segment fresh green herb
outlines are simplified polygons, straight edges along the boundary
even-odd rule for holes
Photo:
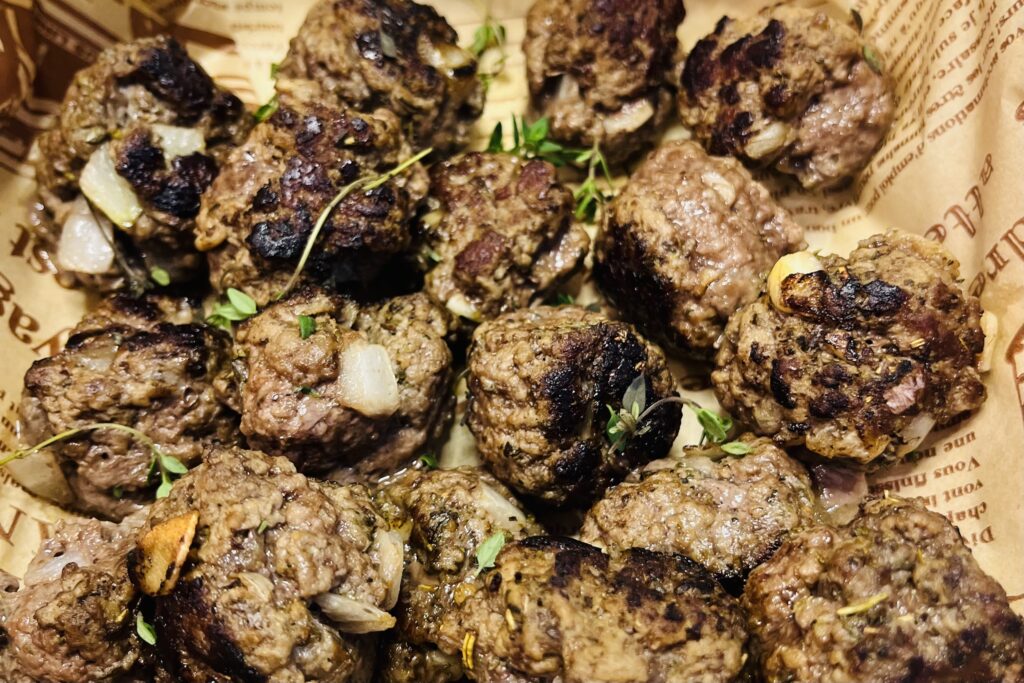
[[[280,64],[276,62],[272,62],[270,65],[270,76],[273,81],[277,79],[280,67]]]
[[[436,456],[430,453],[427,453],[420,456],[418,460],[428,469],[433,470],[438,468],[439,464],[438,460]]]
[[[836,613],[840,616],[848,616],[868,611],[879,604],[885,601],[889,598],[888,592],[880,592],[869,597],[857,603],[850,604],[837,610]]]
[[[575,214],[576,218],[591,223],[595,221],[598,207],[608,201],[610,194],[606,194],[598,188],[597,179],[597,173],[600,169],[608,188],[613,188],[610,171],[606,161],[596,141],[592,148],[577,155],[575,162],[579,164],[587,163],[587,177],[574,194],[576,205]]]
[[[230,331],[232,322],[238,322],[243,321],[256,314],[257,310],[257,305],[254,299],[240,290],[233,288],[228,288],[226,295],[227,301],[222,301],[215,305],[207,319],[207,322]]]
[[[265,122],[268,119],[279,109],[279,96],[275,93],[269,101],[257,109],[257,110],[254,114],[254,118],[257,123]]]
[[[747,443],[736,441],[721,444],[720,448],[726,453],[730,455],[739,456],[747,455],[751,452],[751,448]]]
[[[882,74],[882,63],[881,58],[875,50],[870,45],[864,45],[862,52],[865,59],[872,70],[877,74]]]
[[[112,496],[116,499],[122,499],[124,494],[122,486],[114,486],[111,492]]]
[[[485,55],[488,59],[486,66],[478,71],[478,76],[486,92],[497,77],[503,72],[508,57],[506,49],[507,35],[505,27],[496,21],[488,11],[483,23],[474,33],[474,38],[469,50],[483,65]]]
[[[434,263],[439,263],[442,259],[441,255],[435,250],[429,247],[427,247],[424,252],[427,258]]]
[[[300,337],[305,340],[311,336],[316,330],[316,322],[314,318],[308,315],[298,315],[298,321]]]
[[[478,575],[483,571],[494,566],[496,558],[505,544],[506,540],[505,533],[499,531],[488,538],[477,548],[476,553],[477,569],[474,575]]]
[[[137,614],[136,623],[136,631],[139,638],[144,642],[151,646],[155,645],[157,640],[156,632],[153,626],[146,622],[141,612]]]
[[[574,297],[572,295],[565,293],[557,293],[554,298],[555,304],[560,306],[565,305],[574,305],[575,301]]]
[[[855,26],[856,26],[858,33],[863,33],[864,22],[861,14],[855,9],[851,9],[851,16]]]
[[[262,520],[258,526],[257,530],[257,534],[262,535],[269,527],[269,526],[266,520]]]
[[[161,286],[168,286],[170,283],[170,277],[168,272],[160,267],[156,266],[150,269],[150,279],[157,284]]]
[[[310,387],[306,386],[301,386],[297,388],[297,392],[303,395],[318,398],[322,395],[314,389]]]
[[[503,143],[503,126],[501,122],[499,122],[492,131],[486,151],[490,153],[499,153],[504,152]]]
[[[695,411],[697,419],[704,432],[702,440],[709,440],[713,443],[720,444],[724,442],[728,436],[728,432],[732,429],[733,424],[731,419],[727,416],[722,416],[703,408],[696,408]]]

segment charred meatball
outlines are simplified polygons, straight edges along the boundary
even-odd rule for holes
[[[701,357],[710,355],[729,317],[741,306],[757,298],[769,269],[781,255],[804,247],[802,230],[737,161],[708,155],[694,142],[680,141],[660,146],[636,169],[628,183],[610,205],[604,225],[596,241],[594,271],[599,287],[628,319],[636,323],[644,333],[682,354]]]
[[[737,21],[723,16],[713,33],[699,41],[687,57],[682,71],[679,107],[683,121],[713,154],[732,154],[752,164],[771,166],[782,173],[794,176],[807,189],[838,187],[850,181],[868,162],[886,135],[894,118],[896,104],[891,78],[884,72],[878,51],[859,35],[855,26],[832,19],[824,10],[781,4],[766,8],[753,17]]]
[[[431,168],[430,212],[421,219],[426,257],[436,263],[426,275],[425,290],[465,321],[479,322],[525,306],[541,298],[580,267],[589,248],[589,238],[584,228],[572,220],[573,194],[557,180],[555,167],[540,159],[524,160],[508,154],[470,153]]]
[[[598,144],[611,164],[622,161],[650,146],[672,111],[674,93],[669,72],[677,46],[676,31],[685,14],[682,0],[536,0],[528,12],[524,47],[531,104],[538,115],[550,119],[550,138],[583,148]]]
[[[834,255],[817,257],[801,252],[782,259],[769,276],[769,293],[740,310],[729,322],[711,379],[722,407],[761,435],[771,436],[778,444],[801,444],[821,457],[846,459],[863,466],[896,461],[915,448],[934,424],[945,424],[978,408],[987,396],[976,365],[985,341],[980,325],[981,309],[978,299],[961,291],[958,264],[938,243],[911,235],[892,233],[867,238],[845,259]]]
[[[1024,623],[1012,612],[1003,589],[979,567],[957,531],[942,515],[926,510],[921,503],[886,497],[866,502],[859,517],[844,527],[817,526],[792,536],[769,561],[751,573],[743,599],[758,662],[766,680],[803,682],[836,681],[891,683],[910,681],[988,681],[1009,683],[1024,680]]]
[[[236,335],[236,351],[244,360],[246,380],[241,388],[242,430],[251,444],[270,452],[290,456],[302,471],[323,474],[337,467],[346,469],[336,476],[375,477],[399,468],[440,437],[451,419],[454,397],[450,390],[452,356],[445,341],[449,316],[422,293],[366,305],[312,288],[304,288],[261,312],[241,326]],[[304,333],[299,322],[304,315],[310,328]]]
[[[624,443],[613,443],[605,433],[608,406],[621,407],[626,390],[639,375],[644,375],[647,406],[676,393],[663,353],[628,325],[575,306],[543,307],[513,312],[481,325],[474,334],[468,361],[469,396],[466,420],[482,457],[498,478],[519,492],[555,505],[585,506],[633,468],[667,453],[678,431],[682,414],[678,403],[662,404],[646,417],[644,428]]]
[[[611,490],[587,513],[579,538],[614,552],[636,547],[661,552],[682,554],[703,565],[728,587],[740,586],[749,571],[770,557],[787,535],[815,522],[815,498],[807,471],[766,439],[744,438],[741,442],[751,449],[744,457],[731,457],[717,446],[687,448],[683,457],[654,461]]]
[[[232,287],[245,291],[263,306],[282,292],[296,267],[319,218],[342,189],[354,181],[387,172],[412,155],[396,117],[385,109],[366,114],[314,104],[291,107],[282,105],[272,117],[254,128],[246,143],[232,152],[223,171],[205,196],[196,227],[196,247],[208,253],[211,283],[217,292]],[[411,218],[427,190],[427,174],[418,163],[381,186],[367,190],[355,188],[330,211],[303,272],[308,279],[341,284],[369,279],[389,257],[406,250],[412,241]]]
[[[141,431],[165,454],[190,467],[198,462],[206,446],[237,444],[238,417],[231,407],[236,405],[236,387],[230,364],[230,338],[223,332],[200,323],[185,322],[195,313],[186,300],[153,296],[139,300],[119,295],[88,315],[72,333],[63,352],[35,362],[26,373],[20,411],[23,440],[32,445],[65,431],[100,423],[114,423]],[[83,431],[50,447],[49,451],[56,458],[74,498],[67,502],[80,511],[116,520],[150,502],[161,479],[154,473],[154,455],[149,445],[124,430],[107,428]]]
[[[358,635],[381,631],[395,623],[387,611],[397,600],[402,570],[403,549],[400,536],[388,528],[363,486],[315,482],[298,473],[287,460],[240,449],[212,451],[201,466],[176,482],[168,497],[154,503],[130,561],[131,578],[155,603],[155,626],[160,636],[156,645],[167,668],[185,683],[270,681],[329,682],[368,681],[372,665],[372,638]]]
[[[477,62],[469,52],[457,46],[458,37],[454,29],[432,7],[407,0],[320,0],[309,12],[278,71],[277,88],[284,102],[299,100],[331,102],[361,110],[384,108],[395,112],[411,132],[412,142],[419,148],[432,147],[442,152],[467,144],[472,127],[484,108],[484,89],[477,75]]]
[[[192,233],[202,194],[214,179],[227,151],[243,140],[250,119],[238,97],[220,89],[173,38],[162,36],[115,45],[101,53],[94,64],[78,73],[64,97],[57,128],[40,136],[36,174],[43,211],[35,218],[38,235],[54,254],[57,267],[88,285],[105,290],[142,286],[155,268],[163,269],[174,283],[200,276],[204,260],[192,245]]]

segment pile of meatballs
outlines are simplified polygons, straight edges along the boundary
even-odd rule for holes
[[[277,70],[275,99],[254,116],[167,36],[113,46],[73,79],[54,129],[40,138],[34,230],[66,280],[98,292],[100,303],[75,326],[62,352],[34,363],[25,376],[19,423],[25,446],[52,441],[26,458],[50,474],[45,493],[81,517],[59,524],[20,579],[0,574],[0,679],[9,683],[431,683],[1024,682],[1024,624],[946,518],[909,499],[865,495],[839,506],[841,483],[907,458],[931,429],[966,419],[983,404],[987,320],[976,297],[964,292],[956,261],[936,243],[897,232],[870,236],[846,256],[807,252],[802,230],[756,177],[776,174],[807,190],[830,190],[852,182],[881,144],[895,113],[893,82],[859,25],[819,10],[779,4],[748,17],[724,18],[685,54],[675,35],[685,15],[681,0],[536,0],[529,12],[524,47],[531,120],[547,119],[548,139],[567,148],[595,148],[628,179],[589,226],[576,216],[571,173],[532,153],[465,151],[487,93],[476,58],[437,11],[409,0],[319,0]],[[670,358],[705,368],[723,415],[701,410],[702,443],[674,448],[684,415],[697,407],[679,395]],[[455,429],[472,442],[475,462],[437,456]],[[564,296],[568,282],[596,284],[601,303],[583,308]],[[678,116],[691,138],[657,144],[664,126]]]

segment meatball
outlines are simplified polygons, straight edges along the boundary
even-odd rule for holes
[[[373,636],[359,635],[385,630],[395,622],[386,612],[397,600],[402,569],[403,545],[397,533],[389,530],[363,486],[317,482],[297,473],[289,461],[238,448],[212,451],[202,465],[176,482],[168,497],[154,503],[129,562],[132,579],[154,601],[159,654],[168,669],[184,683],[269,681],[320,682],[368,681],[372,663]],[[176,558],[168,570],[167,557]]]
[[[739,587],[749,571],[769,558],[787,535],[815,522],[815,497],[807,471],[768,440],[744,438],[741,442],[751,449],[744,457],[731,457],[717,446],[687,448],[683,457],[654,461],[611,490],[587,513],[579,538],[613,552],[636,547],[661,552],[683,554],[708,569],[727,587]]]
[[[148,437],[164,454],[175,457],[187,467],[196,464],[207,446],[237,443],[236,388],[230,361],[230,339],[225,333],[204,324],[187,322],[191,310],[186,300],[151,296],[142,300],[116,296],[88,316],[73,331],[63,351],[34,363],[25,375],[20,411],[23,440],[32,445],[70,429],[87,428],[50,447],[73,495],[73,508],[116,521],[151,501],[159,482],[154,466],[152,447],[127,431],[112,428],[90,429],[95,423],[110,423],[133,428]]]
[[[672,111],[674,92],[670,71],[677,46],[676,29],[686,15],[682,0],[536,0],[528,11],[524,48],[531,105],[538,115],[549,119],[551,139],[583,148],[599,144],[609,163],[620,163],[651,145]]]
[[[896,102],[891,78],[884,72],[879,54],[851,25],[833,19],[823,10],[778,3],[747,19],[735,21],[723,16],[713,33],[700,40],[686,58],[682,71],[679,107],[683,121],[712,154],[732,154],[752,164],[766,165],[796,178],[806,189],[833,188],[845,184],[864,167],[881,144],[894,118]]]
[[[543,297],[580,267],[589,249],[589,238],[583,227],[573,221],[573,194],[557,180],[555,167],[543,160],[525,160],[506,154],[470,153],[434,166],[431,170],[430,212],[422,218],[423,239],[428,260],[436,262],[425,278],[425,290],[467,321],[479,322],[525,306]]]
[[[175,283],[202,275],[203,259],[193,246],[193,227],[203,193],[215,177],[227,151],[244,139],[250,118],[239,99],[218,86],[172,37],[162,36],[118,44],[101,52],[95,63],[79,72],[66,92],[56,128],[40,135],[36,174],[43,211],[36,216],[37,234],[55,256],[57,268],[90,286],[105,290],[144,285],[152,269],[163,269]]]
[[[438,440],[450,422],[455,398],[450,390],[452,357],[445,341],[449,317],[422,293],[365,305],[314,288],[304,288],[245,322],[236,333],[236,352],[243,357],[246,379],[241,388],[242,416],[241,429],[252,446],[292,458],[303,472],[324,474],[335,468],[345,468],[338,476],[373,477],[395,470],[420,453],[424,446]],[[300,316],[306,316],[313,326],[306,334],[300,326]]]
[[[894,683],[906,681],[997,681],[1009,683],[1024,680],[1024,623],[1010,608],[1004,590],[980,568],[956,529],[943,516],[926,510],[920,502],[886,498],[865,502],[859,517],[844,527],[817,526],[792,535],[771,559],[751,573],[743,598],[756,656],[765,680],[802,682],[835,681]]]
[[[407,567],[397,609],[398,627],[384,651],[378,678],[384,683],[444,683],[461,679],[463,672],[461,658],[439,651],[436,645],[439,639],[438,625],[442,616],[455,608],[468,582],[472,581],[479,569],[475,555],[480,546],[499,533],[509,540],[519,540],[542,532],[541,527],[522,511],[512,494],[492,476],[481,469],[464,467],[454,470],[409,470],[387,483],[380,497],[388,502],[382,505],[393,527],[409,528]]]
[[[620,311],[646,334],[680,354],[709,357],[729,318],[739,307],[757,298],[767,273],[780,256],[805,247],[802,230],[736,160],[709,156],[696,144],[687,140],[665,144],[650,154],[611,203],[595,246],[594,273],[599,286]]]
[[[389,171],[413,155],[396,117],[385,109],[366,114],[314,105],[282,106],[267,121],[255,127],[244,145],[235,149],[205,198],[196,224],[196,247],[208,253],[210,280],[216,292],[232,287],[245,291],[263,306],[284,290],[322,213],[329,212],[302,274],[310,279],[343,283],[367,280],[389,258],[408,249],[412,241],[411,218],[427,190],[427,174],[418,163],[379,187],[367,190],[355,188],[331,210],[331,203],[349,183]]]
[[[582,542],[556,537],[532,537],[504,547],[496,561],[496,566],[465,585],[463,602],[440,621],[442,651],[460,655],[473,680],[484,683],[556,680],[593,683],[631,681],[700,681],[706,683],[739,681],[746,656],[744,650],[747,637],[739,605],[702,569],[685,558],[636,549],[611,557]]]
[[[321,0],[311,8],[277,73],[277,88],[283,101],[310,100],[329,102],[362,110],[384,108],[395,112],[411,132],[412,141],[418,148],[431,147],[442,152],[467,144],[472,127],[484,108],[484,88],[477,76],[477,62],[469,52],[457,46],[458,34],[432,7],[407,0]]]
[[[603,493],[605,488],[635,467],[667,453],[679,429],[682,411],[677,403],[662,404],[645,418],[643,428],[623,443],[611,441],[606,432],[607,410],[622,408],[625,391],[639,375],[645,378],[646,406],[676,393],[663,353],[625,324],[576,306],[542,307],[509,313],[479,326],[474,335],[468,358],[468,403],[466,419],[483,459],[501,481],[519,492],[558,506],[584,506]]]
[[[801,445],[823,457],[845,459],[860,466],[897,461],[916,447],[934,424],[945,424],[978,408],[987,396],[976,364],[985,342],[980,326],[981,308],[978,299],[961,291],[958,264],[937,242],[895,232],[862,240],[848,258],[797,253],[780,261],[769,277],[769,294],[744,307],[729,321],[711,378],[722,407],[761,435],[771,436],[778,444]]]

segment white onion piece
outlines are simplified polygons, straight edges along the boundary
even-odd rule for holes
[[[101,274],[109,271],[114,262],[113,229],[108,220],[93,213],[86,198],[80,195],[73,202],[63,224],[57,247],[56,259],[59,266],[66,270],[90,274]]]
[[[384,607],[390,610],[398,602],[404,566],[404,543],[402,535],[397,531],[393,530],[377,534],[374,539],[374,545],[371,554],[388,589]]]
[[[360,634],[384,631],[394,626],[396,621],[394,617],[386,612],[368,603],[341,596],[333,593],[323,593],[313,599],[326,616],[333,621],[340,631],[345,633]]]
[[[654,116],[654,108],[648,100],[644,99],[631,102],[625,105],[617,112],[604,118],[602,124],[605,132],[610,135],[639,130],[644,124]]]
[[[936,419],[929,413],[921,413],[913,418],[904,429],[900,433],[903,443],[897,447],[895,452],[897,456],[902,456],[916,449],[923,441],[931,431],[936,423]]]
[[[137,196],[128,181],[117,172],[111,156],[109,143],[102,146],[93,153],[82,172],[79,181],[80,188],[84,195],[116,225],[123,228],[130,228],[143,211]]]
[[[845,524],[855,516],[861,503],[869,491],[865,473],[859,470],[830,463],[828,464],[816,464],[809,467],[809,471],[818,490],[822,504],[834,523]]]
[[[498,527],[513,531],[521,528],[526,518],[524,513],[496,490],[488,484],[481,482],[477,499],[479,510],[489,515],[493,524]]]
[[[722,200],[726,205],[731,207],[735,202],[737,197],[736,188],[722,175],[714,170],[708,170],[701,174],[701,181],[712,189]]]
[[[391,366],[391,361],[386,349],[382,346],[358,340],[342,351],[340,360],[341,370],[339,381],[339,396],[346,405],[369,417],[386,417],[395,413],[399,407],[398,383]]]
[[[480,322],[482,318],[481,314],[471,302],[461,293],[457,292],[450,297],[446,303],[446,307],[453,313],[460,316],[475,322]]]
[[[272,599],[274,591],[274,586],[269,578],[261,574],[254,572],[242,572],[236,575],[237,579],[248,588],[263,602],[268,602]]]
[[[744,152],[751,158],[757,160],[774,154],[785,145],[790,132],[790,126],[777,121],[769,124],[751,136],[746,142]]]
[[[18,484],[31,493],[59,504],[69,505],[74,499],[74,495],[71,489],[54,453],[47,449],[43,449],[26,458],[12,461],[5,466],[7,470]]]
[[[999,329],[999,322],[997,316],[989,311],[985,311],[982,315],[980,321],[980,325],[985,337],[983,349],[978,358],[978,368],[979,372],[985,373],[990,371],[995,350],[995,344]]]
[[[152,130],[159,138],[158,143],[164,152],[166,161],[179,157],[188,156],[195,153],[205,152],[206,142],[202,132],[194,128],[173,126],[162,124],[152,124]]]
[[[73,563],[80,567],[86,567],[92,564],[92,560],[78,550],[68,550],[57,556],[53,557],[46,561],[38,564],[33,562],[24,578],[24,586],[31,586],[43,583],[47,583],[59,579],[65,567]]]

